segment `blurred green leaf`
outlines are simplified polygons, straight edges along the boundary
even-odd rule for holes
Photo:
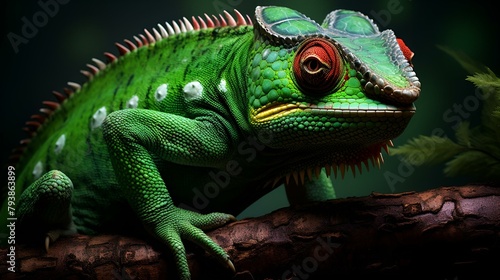
[[[500,165],[498,159],[490,156],[487,151],[475,150],[469,150],[450,160],[446,165],[444,172],[447,175],[451,177],[469,175],[486,181],[491,180],[499,181],[500,177]]]
[[[469,126],[470,126],[469,122],[465,121],[463,122],[461,122],[457,128],[455,133],[457,140],[458,144],[466,147],[470,147],[471,143],[470,142],[470,131]]]
[[[488,69],[483,65],[479,63],[472,59],[468,56],[465,53],[454,50],[445,46],[437,45],[437,47],[449,55],[453,58],[470,74],[487,72]]]
[[[495,180],[500,182],[500,79],[488,68],[473,62],[469,59],[454,51],[442,48],[456,58],[460,64],[469,71],[478,71],[471,76],[467,77],[468,81],[472,82],[480,92],[474,94],[483,101],[483,108],[481,112],[481,125],[471,128],[469,122],[462,122],[457,128],[455,132],[456,141],[446,138],[434,136],[419,136],[411,140],[406,144],[397,148],[391,149],[392,155],[400,155],[411,164],[417,165],[447,162],[443,172],[448,176],[471,175],[483,181]]]
[[[457,144],[448,138],[444,138],[436,136],[426,136],[422,135],[412,139],[408,143],[397,148],[392,148],[390,154],[393,155],[400,155],[410,164],[418,166],[424,164],[436,164],[447,160],[465,149],[463,146]]]

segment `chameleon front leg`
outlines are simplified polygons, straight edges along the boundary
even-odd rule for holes
[[[45,237],[45,249],[48,251],[50,243],[55,241],[61,236],[75,234],[76,229],[72,220],[71,206],[70,206],[73,190],[73,185],[71,181],[65,174],[58,170],[53,170],[46,173],[29,186],[22,194],[20,198],[17,213],[22,235],[21,238],[25,238],[31,240]]]
[[[220,261],[235,270],[226,252],[214,242],[202,231],[221,226],[235,219],[232,215],[221,213],[212,213],[204,215],[176,207],[170,196],[165,182],[161,176],[152,158],[152,153],[164,160],[181,164],[209,164],[226,156],[228,152],[227,144],[229,140],[226,135],[222,134],[220,127],[207,121],[201,121],[161,112],[141,109],[115,111],[107,117],[103,125],[103,132],[118,182],[123,187],[124,195],[130,205],[141,220],[149,232],[169,247],[173,254],[181,279],[189,279],[190,275],[184,246],[182,240],[189,240],[199,245],[212,254]]]
[[[335,192],[331,178],[328,177],[325,170],[323,168],[318,178],[315,178],[311,180],[307,179],[305,180],[304,184],[299,184],[294,180],[290,180],[286,185],[285,183],[285,188],[288,200],[291,205],[298,205],[308,203],[310,202],[323,201],[337,198],[336,197]]]

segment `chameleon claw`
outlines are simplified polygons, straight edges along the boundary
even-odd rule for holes
[[[228,263],[226,263],[229,268],[230,268],[233,273],[237,272],[236,271],[236,270],[233,263],[232,262],[229,258],[228,256],[227,262]]]
[[[46,235],[45,240],[45,250],[48,254],[50,243],[50,239],[49,235]]]
[[[53,230],[55,231],[50,231],[46,233],[45,242],[45,249],[47,253],[48,253],[50,246],[51,243],[53,243],[61,236],[62,232],[57,230]]]

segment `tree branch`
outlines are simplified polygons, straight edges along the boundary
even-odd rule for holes
[[[237,270],[236,276],[232,274],[195,246],[188,246],[190,267],[194,279],[268,279],[335,279],[383,276],[387,278],[464,279],[472,275],[476,280],[493,271],[497,275],[500,262],[500,188],[489,186],[464,186],[460,187],[443,187],[418,193],[376,194],[366,197],[340,199],[298,207],[284,208],[261,217],[237,221],[207,234],[229,253]],[[7,272],[9,248],[0,250],[0,278],[5,279],[20,277],[27,279],[62,278],[97,279],[175,279],[175,270],[169,254],[160,244],[136,238],[110,235],[90,236],[79,235],[74,237],[62,238],[53,245],[48,254],[41,249],[23,245],[16,245],[15,255],[16,273]]]

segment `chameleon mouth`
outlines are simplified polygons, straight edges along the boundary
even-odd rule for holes
[[[270,104],[262,107],[257,110],[253,115],[253,119],[258,122],[265,122],[272,119],[282,117],[297,111],[303,111],[306,107],[301,108],[300,104],[295,104],[273,103],[275,104]]]
[[[253,120],[257,122],[264,122],[298,112],[304,112],[315,115],[327,115],[339,117],[392,117],[397,118],[414,116],[416,109],[413,104],[404,107],[400,107],[384,104],[372,104],[350,103],[337,102],[333,103],[329,102],[326,103],[311,104],[303,103],[297,103],[293,104],[287,103],[275,103],[264,106],[255,111],[253,115]]]

